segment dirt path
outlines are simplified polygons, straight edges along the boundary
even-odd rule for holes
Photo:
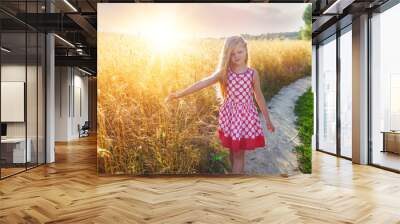
[[[294,147],[298,144],[300,144],[300,140],[297,136],[297,131],[295,123],[296,119],[296,115],[294,113],[295,104],[299,96],[303,95],[306,90],[311,86],[311,77],[307,75],[307,77],[297,80],[289,85],[284,87],[272,98],[268,104],[268,106],[270,117],[275,127],[275,132],[271,134],[266,128],[265,122],[260,112],[260,116],[263,126],[264,132],[266,136],[266,147],[257,149],[246,153],[245,172],[249,174],[270,174],[274,175],[285,174],[292,175],[300,172],[298,169],[297,156]]]

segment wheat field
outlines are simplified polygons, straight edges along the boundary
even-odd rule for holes
[[[145,39],[127,35],[99,32],[98,37],[98,168],[100,174],[132,174],[136,175],[157,174],[222,174],[230,172],[229,152],[220,145],[216,134],[219,104],[214,88],[207,88],[193,94],[166,104],[164,102],[165,97],[171,92],[188,86],[211,74],[216,68],[220,51],[223,45],[223,39],[192,39],[181,41],[163,52],[155,51],[153,43]],[[305,75],[311,75],[311,41],[295,40],[248,40],[251,67],[258,69],[264,95],[267,101],[284,86]]]

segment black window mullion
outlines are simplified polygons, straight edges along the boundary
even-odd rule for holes
[[[39,58],[39,33],[36,31],[36,75],[36,119],[36,166],[40,165],[39,164],[39,83]],[[39,13],[39,0],[37,0],[36,3],[36,13]]]
[[[44,105],[44,137],[43,135],[44,141],[44,164],[48,163],[47,162],[47,144],[48,146],[47,139],[47,124],[48,126],[47,117],[47,81],[48,77],[47,60],[47,46],[48,42],[47,37],[48,39],[48,34],[46,31],[44,34],[44,57],[43,55],[44,61],[44,68],[42,68],[42,78],[43,76],[43,70],[44,72],[44,101],[43,99]],[[46,6],[45,10],[47,14],[47,1],[46,3],[45,2]]]
[[[75,73],[74,69],[75,71],[74,67],[70,67],[72,68],[72,86],[71,90],[72,94],[72,108],[73,120],[75,117]]]
[[[47,60],[47,49],[48,39],[48,35],[47,31],[45,32],[44,33],[44,57],[43,55],[44,61],[44,68],[42,68],[42,79],[43,77],[43,70],[44,72],[44,137],[43,135],[44,141],[44,164],[48,163],[47,162],[47,144],[48,146],[47,139],[47,124],[48,126],[47,117],[47,81],[48,77]],[[44,1],[45,7],[45,13],[48,13],[48,7],[50,3],[47,0]]]
[[[317,44],[316,47],[316,68],[315,73],[316,71],[316,95],[315,99],[316,109],[315,113],[316,119],[316,150],[320,149],[319,148],[319,44]]]
[[[27,150],[28,146],[27,137],[27,95],[27,80],[28,67],[27,69],[28,63],[28,27],[26,23],[25,24],[25,79],[24,98],[24,111],[25,131],[25,170],[27,170]],[[25,0],[25,21],[27,21],[27,0]]]
[[[2,172],[2,165],[3,167],[1,160],[2,162],[2,155],[1,157],[2,148],[2,144],[0,144],[0,179],[2,179],[2,175],[1,170]],[[2,81],[2,75],[1,71],[2,65],[2,54],[0,49],[0,85]],[[2,47],[2,31],[1,33],[2,27],[2,23],[0,23],[0,47]],[[1,108],[2,110],[1,105],[1,84],[0,86],[0,124],[2,124],[1,119]]]
[[[372,36],[371,24],[372,16],[372,11],[368,11],[367,28],[367,45],[368,49],[367,56],[367,67],[368,65],[367,74],[367,117],[368,121],[367,126],[367,137],[368,145],[367,143],[368,151],[367,159],[368,164],[373,164],[372,139],[372,129],[371,131],[372,125],[372,99],[371,95],[372,93],[371,78],[372,64],[371,60],[372,52],[372,40],[371,42]]]
[[[341,157],[341,110],[340,106],[341,100],[340,94],[341,96],[341,91],[340,87],[341,81],[341,67],[340,60],[341,62],[340,55],[340,39],[341,33],[339,28],[338,27],[336,34],[336,152],[337,156]]]

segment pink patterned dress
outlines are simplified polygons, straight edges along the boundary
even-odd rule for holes
[[[227,96],[219,109],[218,128],[217,132],[223,146],[233,151],[244,150],[252,150],[256,148],[265,146],[265,142],[264,135],[259,116],[253,101],[253,87],[252,82],[254,73],[254,69],[248,68],[244,73],[234,73],[230,68],[228,71],[227,92]]]

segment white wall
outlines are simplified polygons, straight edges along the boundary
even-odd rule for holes
[[[7,65],[2,65],[1,68],[1,81],[20,81],[25,82],[26,69],[25,64],[23,65],[14,64],[11,64]],[[7,137],[25,137],[25,122],[7,122]],[[3,110],[7,110],[7,108],[0,108]],[[28,66],[28,70],[30,69]]]
[[[55,110],[55,129],[56,127],[55,138],[56,141],[67,141],[79,138],[78,128],[78,124],[83,125],[88,119],[88,78],[81,72],[75,68],[69,67],[56,67]],[[80,110],[80,105],[81,107],[81,113]]]
[[[74,78],[75,93],[74,91],[75,96],[73,96],[74,100],[75,100],[74,104],[74,108],[71,109],[76,113],[72,113],[73,117],[74,118],[70,121],[72,122],[72,126],[71,135],[75,138],[79,137],[78,129],[77,128],[78,124],[83,125],[85,121],[88,121],[88,79],[87,77],[83,77],[80,75],[76,75],[75,73]],[[78,73],[81,74],[83,73]]]
[[[69,98],[68,94],[70,81],[69,68],[65,67],[56,67],[55,70],[55,141],[68,141],[68,132],[69,126],[68,121],[69,113],[68,108],[69,110]]]
[[[26,70],[27,69],[28,74],[35,73],[36,75],[36,67],[30,66],[25,67],[25,65],[11,64],[6,64],[1,66],[1,81],[12,81],[25,82]],[[25,122],[7,122],[7,137],[25,137]],[[27,106],[35,107],[36,110],[36,102],[33,106],[28,104],[33,101],[32,97],[36,99],[36,89],[28,89],[27,95],[28,99],[27,100]],[[36,124],[36,113],[28,113],[27,115],[28,123],[34,120]],[[30,84],[36,85],[36,80],[34,84],[30,79]],[[0,108],[3,110],[7,110],[7,108]],[[32,111],[32,108],[29,108],[28,111]],[[28,125],[28,128],[32,126],[33,125]],[[30,137],[29,134],[28,132],[28,137]],[[32,92],[28,90],[34,91]],[[36,130],[36,125],[35,128]]]

